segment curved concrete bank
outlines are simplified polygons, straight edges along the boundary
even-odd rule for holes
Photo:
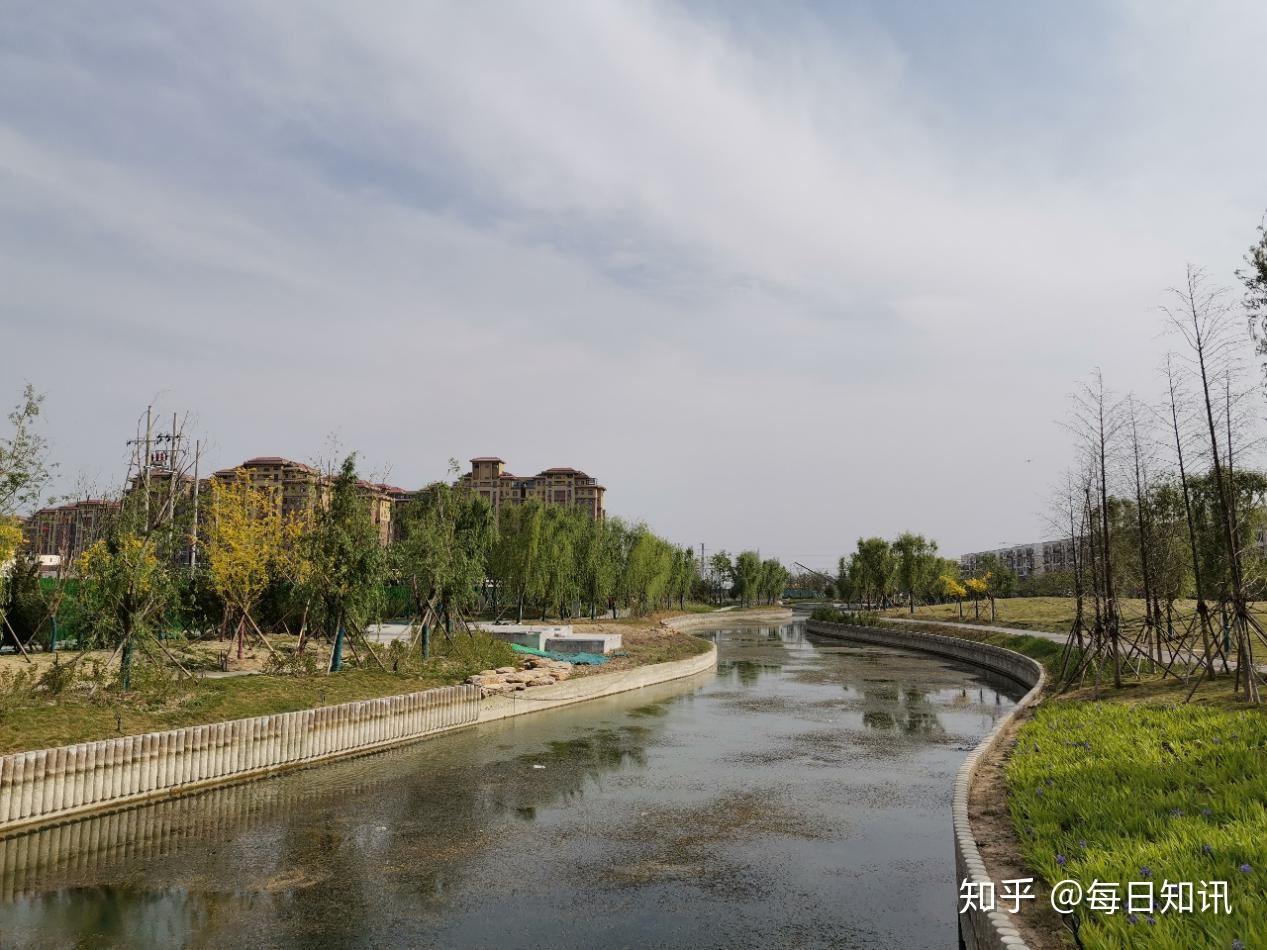
[[[806,630],[816,634],[930,653],[955,659],[1007,676],[1028,689],[1026,694],[969,755],[956,774],[952,809],[957,879],[987,884],[990,879],[971,829],[968,807],[970,794],[979,766],[1001,743],[1007,727],[1023,711],[1038,700],[1046,683],[1045,671],[1040,663],[1019,653],[994,645],[913,630],[882,629],[810,620]],[[1027,946],[1006,912],[973,910],[958,916],[961,944],[968,950],[1026,950]]]
[[[256,777],[336,758],[376,751],[472,725],[553,708],[693,675],[716,666],[716,647],[711,645],[706,652],[681,660],[579,678],[507,696],[482,697],[478,686],[462,685],[293,712],[0,756],[0,835]]]
[[[767,609],[736,611],[723,611],[714,613],[682,615],[665,619],[662,624],[679,631],[688,631],[703,628],[725,626],[729,624],[764,622],[776,622],[785,623],[794,619],[795,615],[790,608],[772,607]]]

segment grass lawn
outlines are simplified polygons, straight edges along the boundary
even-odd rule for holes
[[[1020,597],[995,600],[996,616],[993,625],[1063,633],[1071,627],[1075,614],[1074,599],[1065,597]],[[915,613],[911,614],[908,608],[894,608],[881,612],[889,616],[960,622],[959,606],[954,603],[917,606]],[[1142,599],[1124,598],[1119,601],[1123,619],[1128,622],[1137,621],[1143,616],[1144,604]],[[980,602],[980,620],[976,619],[971,601],[963,603],[963,622],[991,625],[988,600]],[[1195,614],[1195,600],[1182,600],[1175,603],[1175,624]],[[1267,610],[1260,607],[1254,611],[1267,624]],[[1089,619],[1092,611],[1090,599],[1085,604]]]
[[[334,675],[292,676],[253,675],[221,679],[204,679],[185,687],[178,686],[161,698],[139,689],[129,695],[109,694],[90,699],[80,695],[38,696],[0,704],[0,754],[169,729],[291,711],[410,692],[456,683],[468,675],[464,670],[436,671],[418,675],[384,673],[377,670],[346,670]]]

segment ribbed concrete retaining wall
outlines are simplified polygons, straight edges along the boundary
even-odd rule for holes
[[[956,890],[963,879],[986,884],[990,879],[971,829],[968,806],[972,785],[980,765],[999,745],[1008,726],[1023,710],[1037,701],[1045,685],[1046,675],[1040,663],[1017,652],[993,645],[915,630],[864,627],[810,620],[806,627],[812,633],[930,653],[952,658],[1005,675],[1029,689],[1026,694],[969,755],[956,774],[952,810],[956,863]],[[1025,950],[1027,946],[1008,914],[1002,911],[983,912],[974,910],[958,916],[961,943],[968,950]]]
[[[478,721],[481,703],[479,687],[463,685],[339,705],[8,755],[0,758],[0,834],[74,816],[251,777],[335,757],[382,748]]]
[[[0,835],[124,806],[242,780],[342,756],[373,751],[461,727],[562,706],[688,676],[710,669],[716,665],[716,649],[711,644],[708,651],[687,659],[588,676],[519,693],[482,699],[477,686],[464,685],[294,712],[0,756]],[[729,614],[670,618],[670,626],[682,621],[692,627],[731,622]]]

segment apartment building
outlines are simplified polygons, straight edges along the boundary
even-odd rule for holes
[[[331,479],[313,466],[280,457],[266,456],[249,459],[235,467],[216,471],[211,477],[215,479],[232,479],[238,471],[244,472],[254,488],[271,490],[280,498],[283,518],[311,512],[330,503]],[[369,516],[381,543],[385,546],[393,540],[393,518],[395,505],[411,497],[410,493],[397,486],[360,480],[357,487],[367,503]]]
[[[504,506],[521,504],[533,498],[546,504],[565,506],[582,510],[593,519],[605,518],[605,487],[586,473],[570,467],[558,467],[547,469],[533,476],[518,476],[506,471],[504,460],[496,457],[478,457],[470,460],[472,470],[461,477],[460,483],[480,493],[497,512]]]
[[[978,567],[984,559],[991,555],[1016,574],[1017,578],[1023,580],[1030,577],[1036,577],[1050,571],[1072,569],[1074,562],[1074,541],[1068,538],[1048,541],[1016,545],[963,555],[960,559],[960,570],[966,577],[978,573]]]
[[[42,508],[31,515],[24,525],[26,543],[30,552],[38,558],[46,556],[60,556],[62,563],[70,563],[102,536],[110,519],[119,512],[119,502],[101,499],[86,499],[61,505]]]

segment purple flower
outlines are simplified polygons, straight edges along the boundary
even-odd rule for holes
[[[1063,867],[1066,863],[1066,857],[1062,854],[1057,854],[1055,859],[1057,864]]]
[[[1146,919],[1148,924],[1152,926],[1156,924],[1156,919],[1151,913],[1146,915]]]
[[[1183,812],[1181,808],[1176,807],[1176,808],[1171,809],[1170,813],[1172,817],[1183,817]]]
[[[1138,915],[1134,913],[1129,913],[1126,919],[1131,925],[1138,923],[1139,919]]]
[[[1043,798],[1044,792],[1042,787],[1037,787],[1036,792],[1037,797]]]
[[[1231,950],[1244,950],[1244,943],[1238,938],[1234,938],[1231,945]]]
[[[1079,844],[1080,848],[1087,849],[1087,843],[1085,839],[1080,839]]]
[[[1140,875],[1145,878],[1152,878],[1152,873],[1151,868],[1147,866],[1140,867]]]
[[[1249,874],[1252,870],[1251,865],[1247,863],[1243,863],[1239,869],[1242,873]]]
[[[1201,852],[1205,855],[1212,855],[1212,847],[1208,844],[1202,844],[1201,848]]]
[[[1202,816],[1207,818],[1212,816],[1212,810],[1207,807],[1202,807],[1201,812]]]

